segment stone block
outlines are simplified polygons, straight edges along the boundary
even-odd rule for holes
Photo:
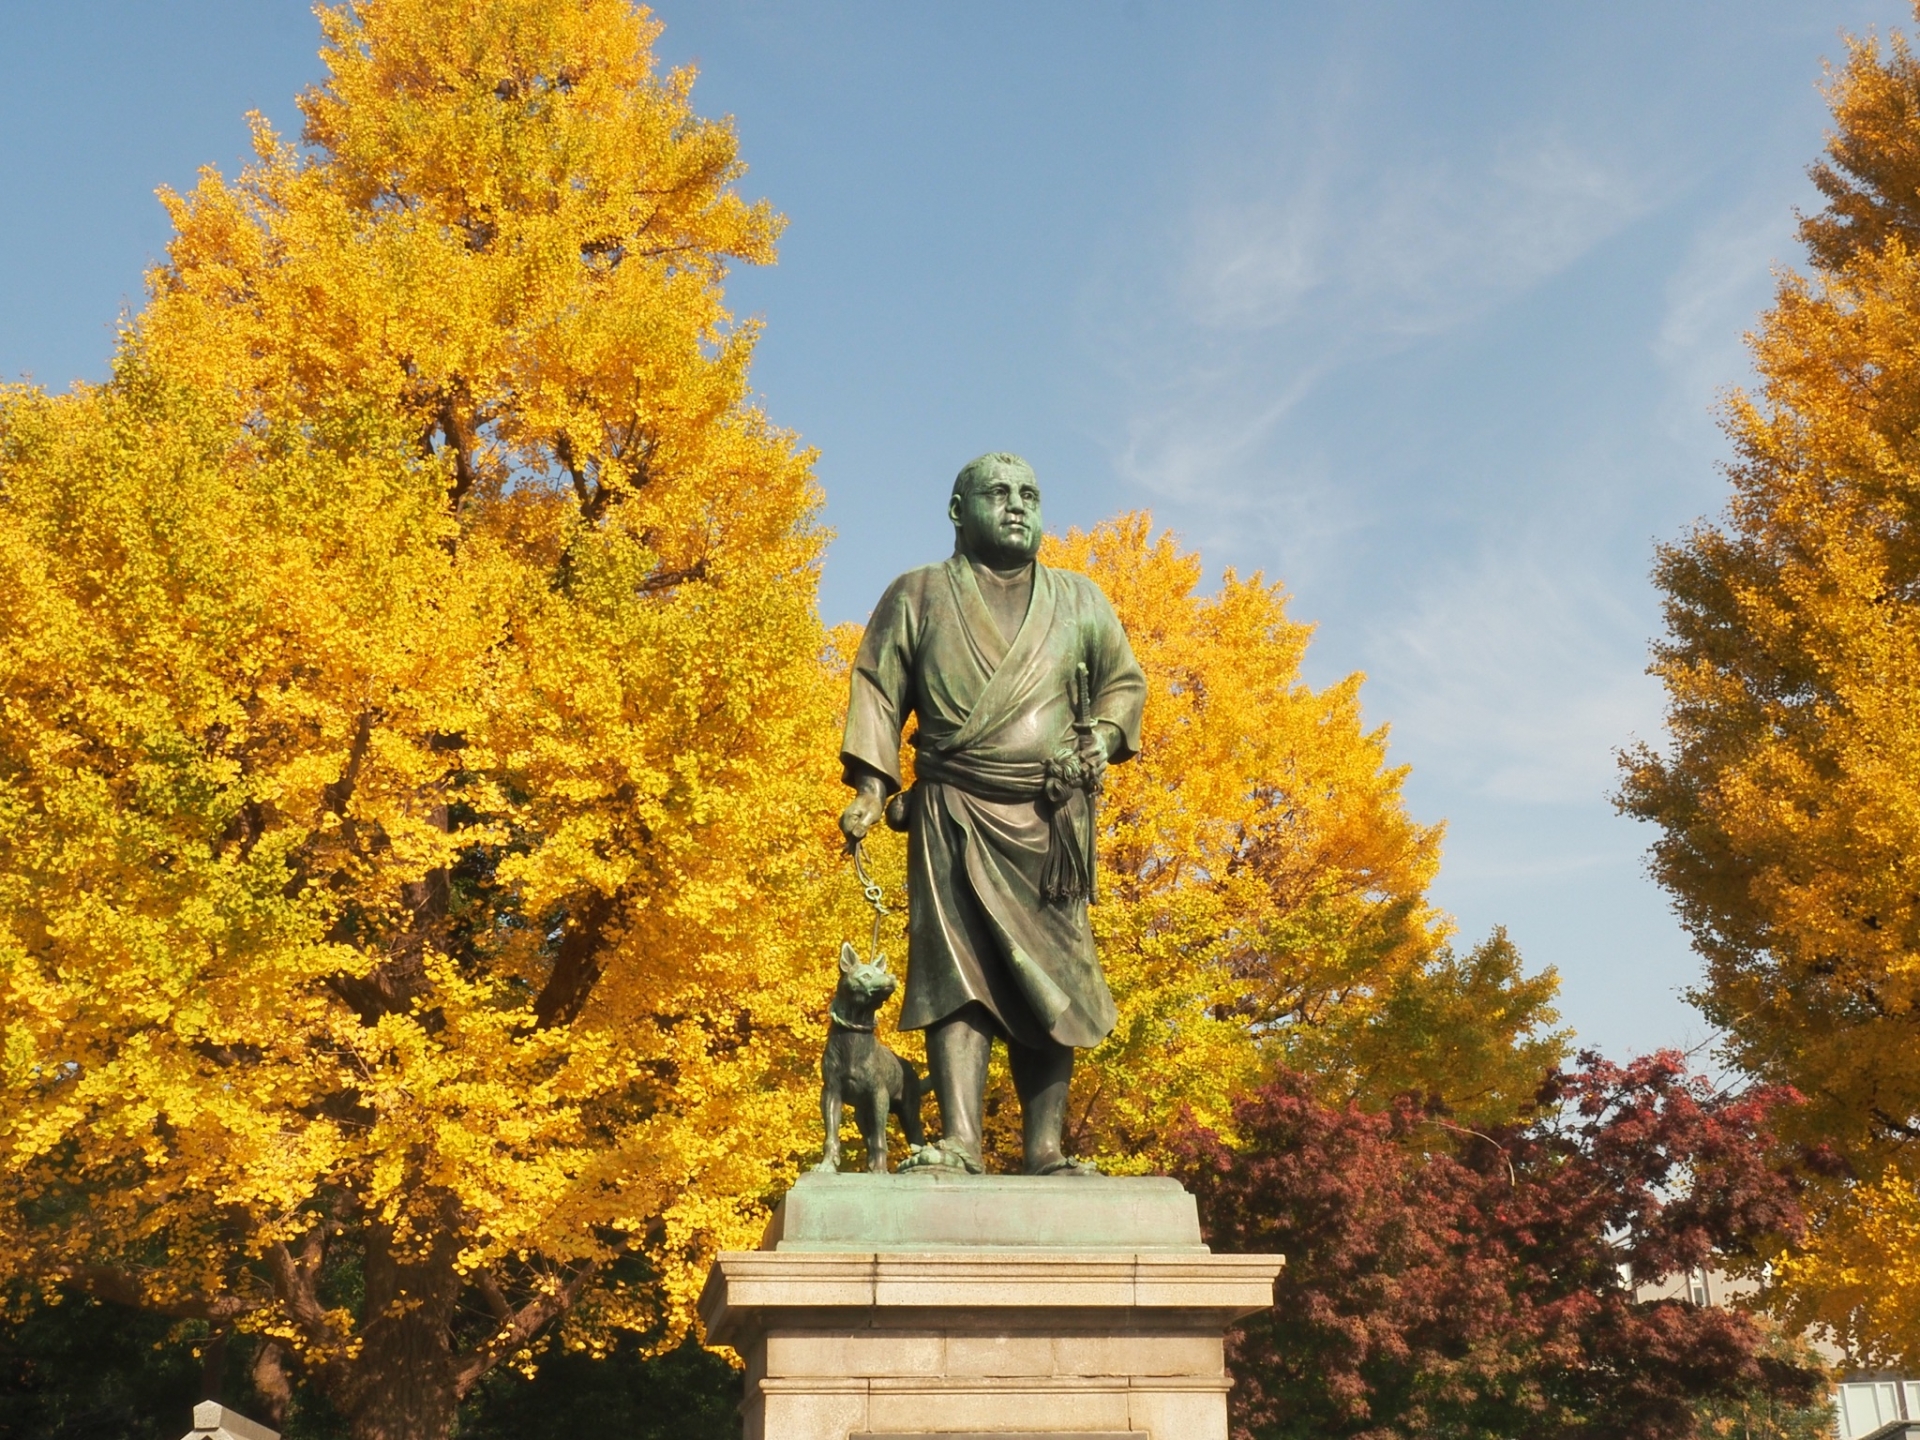
[[[1130,1430],[1130,1398],[1126,1389],[980,1377],[969,1384],[966,1377],[949,1377],[939,1383],[908,1386],[899,1382],[877,1383],[869,1395],[870,1428],[881,1431],[975,1430],[989,1434],[1025,1431],[1058,1431],[1070,1425],[1073,1430],[1122,1431]],[[1167,1435],[1164,1440],[1214,1440],[1203,1431],[1188,1435]]]
[[[897,1328],[845,1327],[841,1316],[841,1328],[816,1330],[782,1329],[771,1331],[757,1351],[764,1354],[767,1372],[784,1376],[815,1375],[853,1377],[941,1374],[948,1363],[948,1338],[943,1331]]]
[[[1264,1309],[1272,1304],[1274,1283],[1281,1267],[1278,1256],[1209,1256],[1206,1264],[1198,1267],[1185,1258],[1142,1253],[1136,1258],[1136,1303],[1143,1307],[1210,1308],[1234,1311],[1235,1318]]]
[[[195,1405],[193,1412],[193,1430],[182,1440],[280,1440],[278,1432],[214,1401],[203,1401]]]
[[[948,1375],[975,1377],[1016,1377],[1049,1376],[1054,1373],[1054,1349],[1052,1339],[1048,1334],[1000,1333],[952,1333],[947,1336],[945,1370]]]
[[[1131,1390],[1129,1397],[1129,1429],[1169,1440],[1179,1437],[1224,1437],[1228,1434],[1227,1386],[1224,1382],[1207,1389],[1164,1389],[1143,1385]]]
[[[1205,1252],[1194,1199],[1176,1181],[1162,1177],[1028,1176],[970,1176],[923,1171],[898,1174],[803,1174],[777,1207],[762,1241],[761,1249],[837,1253],[995,1248]]]
[[[854,1432],[873,1428],[869,1415],[869,1397],[864,1383],[825,1384],[784,1382],[770,1377],[743,1407],[747,1440],[839,1440]]]
[[[1224,1346],[1218,1328],[1202,1332],[1116,1331],[1064,1334],[1053,1336],[1054,1373],[1085,1376],[1141,1377],[1146,1376],[1219,1376],[1224,1374]]]
[[[980,1309],[1099,1306],[1124,1308],[1134,1303],[1136,1264],[1133,1256],[1071,1251],[1014,1253],[1000,1250],[925,1254],[886,1253],[874,1256],[874,1300],[877,1305]]]

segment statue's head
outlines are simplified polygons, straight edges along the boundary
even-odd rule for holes
[[[956,529],[955,552],[997,568],[1013,568],[1035,558],[1043,536],[1039,487],[1032,468],[1020,456],[996,451],[970,461],[959,473],[954,482],[948,513]]]

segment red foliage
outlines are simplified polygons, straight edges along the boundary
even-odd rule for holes
[[[1804,1405],[1821,1387],[1820,1374],[1764,1354],[1764,1334],[1745,1313],[1672,1301],[1635,1302],[1633,1285],[1706,1265],[1749,1266],[1803,1226],[1793,1177],[1772,1163],[1771,1113],[1799,1097],[1777,1088],[1724,1096],[1687,1072],[1679,1054],[1664,1052],[1620,1067],[1584,1053],[1575,1070],[1548,1076],[1535,1123],[1488,1135],[1465,1132],[1407,1100],[1381,1114],[1320,1104],[1302,1077],[1284,1074],[1236,1104],[1237,1149],[1197,1125],[1177,1137],[1178,1174],[1196,1194],[1211,1244],[1220,1251],[1285,1253],[1274,1309],[1249,1321],[1230,1338],[1235,1438],[1496,1436],[1683,1440],[1694,1433],[1694,1400],[1766,1398]]]

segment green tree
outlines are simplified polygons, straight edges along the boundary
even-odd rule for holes
[[[192,1339],[178,1334],[179,1323],[162,1316],[79,1297],[56,1304],[31,1304],[0,1327],[0,1440],[177,1440],[188,1427],[192,1405],[219,1381],[208,1373],[204,1325]]]
[[[204,1322],[175,1320],[132,1308],[81,1298],[29,1305],[0,1330],[0,1440],[177,1440],[189,1427],[192,1406],[203,1397],[217,1399],[245,1416],[265,1415],[273,1402],[254,1388],[250,1377],[262,1343],[255,1335],[213,1332]],[[462,1403],[458,1431],[463,1440],[560,1440],[603,1431],[634,1440],[738,1440],[742,1376],[727,1360],[689,1340],[659,1354],[638,1336],[622,1335],[604,1356],[551,1346],[522,1372],[504,1367],[488,1373]],[[299,1392],[277,1421],[286,1440],[350,1440],[348,1424],[315,1392]]]

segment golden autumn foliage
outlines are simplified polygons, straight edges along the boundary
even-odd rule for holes
[[[1357,674],[1316,692],[1299,675],[1312,627],[1288,619],[1281,587],[1228,571],[1216,593],[1200,594],[1201,562],[1138,513],[1048,541],[1042,559],[1092,576],[1112,600],[1150,684],[1140,756],[1109,771],[1101,812],[1101,899],[1092,912],[1097,944],[1121,1014],[1115,1034],[1087,1057],[1076,1077],[1071,1141],[1122,1169],[1152,1162],[1170,1121],[1186,1106],[1207,1125],[1228,1125],[1231,1100],[1275,1060],[1314,1070],[1332,1095],[1381,1101],[1406,1088],[1437,1094],[1465,1115],[1505,1115],[1528,1098],[1564,1048],[1552,1025],[1553,972],[1528,979],[1500,936],[1463,961],[1445,943],[1450,925],[1425,896],[1439,860],[1440,827],[1414,823],[1400,793],[1406,769],[1387,764],[1385,731],[1363,725]]]
[[[653,70],[654,22],[622,0],[373,0],[322,12],[329,81],[303,98],[304,150],[257,129],[257,162],[170,202],[178,232],[107,386],[54,399],[16,389],[0,400],[0,1153],[0,1280],[71,1287],[262,1335],[260,1386],[316,1385],[363,1437],[445,1435],[459,1394],[567,1315],[573,1341],[597,1345],[615,1326],[677,1336],[713,1250],[750,1241],[807,1132],[824,942],[811,920],[836,802],[822,743],[834,724],[814,598],[819,545],[809,456],[753,408],[745,378],[753,331],[730,323],[719,288],[728,262],[770,260],[776,217],[739,199],[732,130],[692,115],[688,74]]]
[[[1669,748],[1626,755],[1623,806],[1659,826],[1653,868],[1674,897],[1708,968],[1698,1002],[1725,1033],[1729,1057],[1753,1075],[1796,1086],[1809,1101],[1794,1121],[1801,1139],[1837,1150],[1847,1172],[1823,1183],[1808,1244],[1777,1267],[1792,1319],[1826,1325],[1864,1361],[1920,1365],[1920,807],[1920,311],[1920,66],[1898,35],[1887,49],[1857,41],[1829,87],[1836,129],[1814,177],[1829,206],[1801,224],[1812,271],[1782,274],[1776,300],[1751,340],[1760,389],[1728,401],[1733,496],[1725,516],[1661,552],[1656,577],[1666,593],[1667,633],[1654,667],[1667,688]]]

